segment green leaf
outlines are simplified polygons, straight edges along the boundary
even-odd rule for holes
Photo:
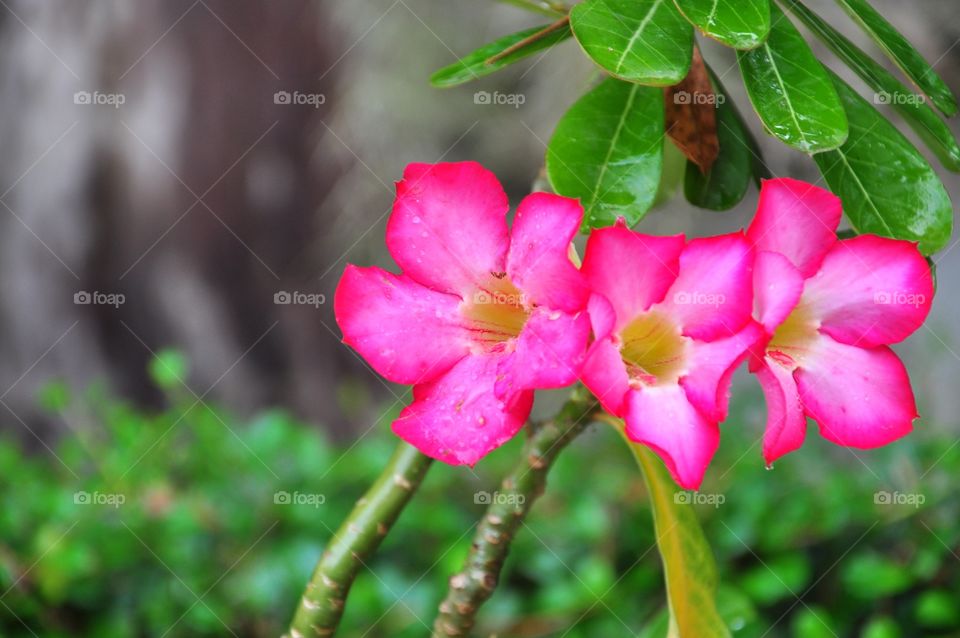
[[[727,46],[739,49],[751,49],[757,47],[766,39],[771,25],[770,0],[675,0],[680,11],[689,21],[706,35]]]
[[[163,389],[177,388],[184,384],[188,373],[189,366],[186,358],[181,352],[170,349],[165,349],[158,352],[154,358],[149,361],[149,373],[154,382]]]
[[[615,77],[637,83],[658,86],[669,86],[680,82],[687,74],[691,65],[693,42],[693,28],[679,13],[671,0],[588,0],[573,7],[570,18],[574,36],[591,59]]]
[[[933,102],[937,108],[947,116],[951,116],[957,113],[958,105],[955,97],[947,85],[931,66],[904,36],[865,0],[837,0],[841,6],[863,29],[885,53]]]
[[[547,175],[554,190],[561,195],[580,198],[585,210],[584,229],[612,225],[620,215],[632,225],[639,221],[652,205],[658,189],[663,161],[664,110],[662,90],[624,82],[612,78],[606,80],[577,101],[560,120],[549,143],[546,156]]]
[[[791,599],[800,593],[810,580],[811,572],[809,561],[804,554],[799,552],[786,554],[762,561],[760,565],[745,573],[741,579],[741,586],[759,605],[770,606],[783,599]]]
[[[687,161],[684,189],[685,198],[695,206],[712,210],[726,210],[737,204],[744,196],[754,173],[754,165],[760,162],[759,149],[732,101],[727,96],[725,90],[715,75],[711,73],[717,104],[717,125],[720,148],[719,154],[710,171],[704,175],[695,163]]]
[[[627,441],[641,469],[649,492],[659,550],[664,567],[670,617],[669,638],[692,636],[699,638],[730,637],[730,631],[718,612],[716,601],[717,577],[715,561],[692,506],[675,498],[679,490],[660,459],[644,446]]]
[[[480,78],[521,60],[535,53],[549,48],[570,37],[571,33],[568,23],[555,23],[531,28],[503,37],[468,54],[455,63],[438,70],[430,77],[430,82],[433,86],[442,88],[455,86]],[[552,29],[539,38],[519,47],[489,63],[487,61],[514,47],[535,35],[549,29]]]
[[[789,20],[775,6],[771,6],[773,22],[768,39],[758,48],[748,51],[737,51],[738,59],[747,92],[755,110],[767,129],[787,145],[808,153],[814,153],[839,147],[846,139],[848,132],[847,118],[830,78],[801,35]]]
[[[834,75],[834,81],[848,115],[850,123],[850,137],[838,150],[817,154],[814,158],[830,189],[842,199],[844,209],[853,227],[860,233],[869,233],[918,242],[920,250],[926,255],[941,249],[949,240],[952,229],[952,207],[949,197],[937,175],[926,160],[898,130],[842,80]]]
[[[877,599],[888,598],[906,590],[914,583],[907,567],[896,562],[891,559],[871,551],[866,553],[858,554],[851,557],[842,568],[841,579],[846,591],[861,599]]]
[[[960,171],[960,147],[949,128],[931,107],[927,105],[921,96],[916,95],[889,72],[798,0],[785,0],[789,9],[869,86],[877,93],[874,98],[874,102],[890,104],[938,157],[945,167],[954,171]]]

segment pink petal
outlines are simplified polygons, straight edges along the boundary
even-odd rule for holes
[[[507,273],[514,284],[529,296],[535,304],[542,305],[572,313],[584,308],[589,292],[584,278],[571,261],[569,253],[571,241],[579,229],[584,211],[577,200],[546,193],[533,193],[525,198],[519,205],[511,232],[510,248],[507,257]]]
[[[810,307],[821,322],[820,330],[840,342],[865,347],[899,342],[915,331],[928,316],[934,292],[932,277],[927,263],[913,243],[868,235],[864,235],[837,242],[825,258],[819,271],[807,281],[801,304]]]
[[[770,357],[764,357],[753,371],[760,383],[765,396],[767,407],[767,422],[764,436],[763,451],[765,462],[769,465],[782,456],[799,448],[804,441],[806,430],[806,421],[793,372]]]
[[[470,334],[459,313],[460,298],[424,287],[405,275],[396,275],[376,267],[362,268],[348,264],[336,290],[334,302],[335,317],[343,333],[344,342],[354,348],[379,374],[396,383],[413,384],[427,382],[445,372],[468,353]]]
[[[593,291],[602,295],[611,303],[617,319],[615,329],[618,330],[655,303],[660,302],[679,273],[679,257],[684,245],[684,236],[656,237],[633,232],[620,222],[614,226],[594,230],[589,237],[581,270]]]
[[[613,307],[607,299],[601,295],[594,293],[589,297],[587,309],[595,339],[599,340],[607,337],[611,335],[616,323],[616,316]]]
[[[679,275],[659,307],[683,328],[683,335],[702,340],[712,340],[727,337],[739,331],[750,319],[753,308],[752,275],[753,255],[749,245],[741,233],[692,240],[682,252],[679,261]]]
[[[734,372],[747,357],[750,349],[763,335],[762,327],[751,321],[739,332],[735,335],[711,342],[693,341],[691,345],[691,356],[688,366],[690,371],[679,380],[690,402],[710,420],[720,422],[726,418],[728,407],[730,385]]]
[[[615,346],[613,341],[610,337],[597,340],[590,346],[581,369],[581,379],[586,387],[595,395],[605,410],[617,416],[623,417],[622,407],[624,398],[629,389],[629,379],[626,366],[622,359],[619,349]]]
[[[590,330],[589,320],[586,313],[569,314],[541,308],[534,311],[528,319],[515,343],[515,350],[504,358],[500,365],[496,391],[497,396],[508,396],[520,390],[563,387],[577,380],[585,353]]]
[[[627,394],[624,404],[627,436],[632,440],[645,444],[656,452],[663,460],[677,484],[684,489],[698,489],[708,465],[719,445],[719,429],[715,423],[707,420],[689,401],[683,389],[678,385],[663,385],[633,390]]]
[[[747,231],[747,238],[758,251],[779,252],[788,258],[805,278],[815,273],[827,251],[837,239],[835,233],[840,221],[842,210],[840,199],[828,191],[808,183],[787,178],[763,180],[756,216]]]
[[[386,232],[386,243],[397,264],[416,281],[437,290],[467,296],[491,277],[491,273],[505,272],[505,258],[509,243],[506,216],[509,207],[506,195],[493,174],[474,161],[461,163],[411,164],[406,167],[403,180],[397,183],[397,194]]]
[[[770,334],[783,322],[795,307],[804,289],[804,278],[785,256],[779,253],[763,251],[755,256],[753,280],[755,316]]]
[[[393,425],[394,433],[427,455],[452,465],[473,465],[484,456],[510,439],[523,427],[532,406],[533,392],[527,391],[518,393],[505,402],[495,397],[493,389],[502,355],[466,356],[446,374],[430,384],[417,389],[414,402],[405,408]]]
[[[841,445],[859,448],[871,448],[887,444],[909,433],[912,429],[912,422],[918,415],[907,372],[899,358],[886,346],[865,349],[836,342],[828,336],[823,335],[814,342],[796,375],[800,396],[807,414],[819,424],[821,433],[825,438]]]

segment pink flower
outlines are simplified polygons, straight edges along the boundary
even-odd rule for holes
[[[629,231],[621,221],[616,226],[593,231],[588,241],[582,270],[593,292],[588,307],[595,337],[582,368],[582,379],[608,412],[625,419],[627,437],[650,447],[660,456],[680,487],[697,489],[720,441],[718,423],[726,417],[730,376],[762,333],[751,317],[752,303],[751,277],[753,254],[742,233],[693,240],[686,244],[683,236],[657,237]]]
[[[530,412],[534,389],[563,387],[576,380],[589,335],[589,322],[584,308],[589,294],[581,274],[569,259],[570,242],[580,226],[583,212],[577,200],[534,192],[520,203],[512,229],[507,227],[508,199],[494,175],[475,162],[407,165],[386,230],[387,248],[403,272],[397,275],[375,267],[347,266],[335,296],[335,314],[345,342],[361,354],[377,372],[395,383],[414,384],[413,401],[393,424],[395,433],[428,455],[451,464],[472,464],[519,432]]]
[[[867,235],[838,241],[835,233],[841,217],[841,201],[830,193],[807,183],[789,179],[776,179],[763,182],[757,213],[746,234],[757,251],[754,272],[757,317],[767,334],[750,366],[760,381],[769,407],[763,453],[768,464],[803,444],[807,415],[818,423],[822,436],[840,445],[868,448],[884,445],[910,432],[917,410],[905,367],[887,345],[904,340],[925,321],[934,294],[930,268],[913,243]]]

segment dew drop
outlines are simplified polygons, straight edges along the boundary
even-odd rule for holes
[[[772,463],[770,464],[766,464],[765,466],[765,470],[770,471],[774,469],[774,467]]]

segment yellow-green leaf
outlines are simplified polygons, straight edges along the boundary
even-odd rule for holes
[[[717,575],[714,557],[700,526],[693,508],[686,498],[677,498],[678,494],[686,494],[677,487],[659,458],[647,448],[639,444],[628,442],[642,472],[649,492],[659,550],[664,567],[670,619],[668,638],[727,638],[731,635],[716,606]]]

